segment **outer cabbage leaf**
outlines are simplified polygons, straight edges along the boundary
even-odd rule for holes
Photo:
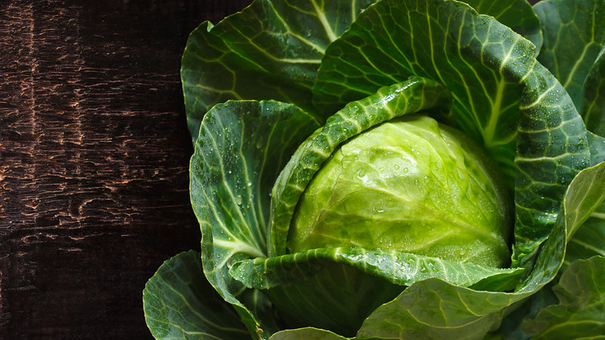
[[[592,165],[605,160],[605,125],[605,26],[601,24],[602,18],[605,14],[605,2],[598,0],[546,0],[536,4],[534,8],[542,23],[544,31],[544,45],[537,59],[550,70],[563,85],[584,119],[587,129],[597,135],[588,134],[591,149]]]
[[[461,0],[470,5],[480,13],[490,15],[503,24],[509,27],[532,42],[536,47],[536,54],[540,49],[543,41],[540,21],[532,9],[530,4],[525,0],[510,0],[502,1],[480,0]]]
[[[582,205],[572,210],[567,208],[566,219],[574,219],[574,222],[568,223],[574,227],[567,229],[568,235],[568,240],[572,238],[580,228],[584,226],[584,222],[595,216],[597,225],[601,223],[604,216],[601,213],[600,209],[602,209],[601,203],[605,200],[605,168],[602,162],[599,166],[588,169],[587,172],[593,173],[590,180],[586,179],[582,181],[576,181],[575,186],[573,191],[567,193],[566,200],[574,202],[578,202]]]
[[[281,284],[262,291],[272,302],[278,314],[284,329],[289,329],[303,327],[315,327],[329,330],[343,336],[354,336],[365,319],[377,308],[383,303],[393,300],[405,287],[393,284],[379,277],[370,275],[351,266],[335,262],[331,259],[326,258],[323,266],[313,269],[318,269],[306,277],[301,277],[297,280],[290,276],[288,282],[281,280]],[[273,279],[283,273],[283,280],[290,272],[280,273],[274,266],[268,269],[268,275]],[[265,276],[262,272],[256,272],[256,277]]]
[[[531,339],[541,340],[554,339],[558,340],[577,339],[603,339],[605,332],[605,280],[601,279],[605,276],[605,256],[596,256],[589,259],[575,261],[562,275],[558,285],[553,288],[561,304],[553,305],[543,308],[533,320],[527,320],[522,324],[521,329],[527,333],[535,336]]]
[[[515,194],[516,215],[514,252],[520,262],[527,262],[524,255],[537,251],[539,244],[547,237],[559,214],[560,202],[569,183],[577,171],[590,165],[591,161],[587,132],[581,119],[569,97],[558,82],[537,62],[532,70],[523,81],[523,96],[520,108],[521,114],[518,130],[517,144]]]
[[[605,137],[605,48],[604,46],[589,72],[584,84],[584,95],[581,112],[588,130],[602,137]]]
[[[594,134],[588,131],[587,135],[590,148],[591,158],[590,162],[591,166],[599,163],[605,161],[605,138]]]
[[[519,329],[522,322],[529,317],[535,317],[539,310],[547,306],[557,303],[557,299],[555,295],[552,291],[552,287],[555,281],[552,281],[534,294],[522,304],[506,317],[502,321],[502,323],[498,329],[491,334],[497,339],[502,340],[528,340],[532,337],[524,333]],[[487,336],[485,340],[488,340]]]
[[[568,245],[566,256],[566,264],[568,265],[579,259],[587,259],[594,256],[601,256],[605,257],[605,204],[603,204],[593,212],[588,220],[580,227],[571,240]]]
[[[605,3],[601,0],[547,0],[538,2],[533,9],[541,20],[544,37],[544,44],[537,59],[551,71],[562,84],[571,97],[576,107],[580,109],[583,99],[584,85],[586,78],[605,42],[605,25],[600,24],[605,16]]]
[[[492,290],[512,290],[520,280],[523,268],[502,269],[448,261],[436,258],[395,251],[369,250],[358,248],[319,248],[302,252],[269,258],[259,258],[235,263],[230,270],[230,275],[250,288],[266,289],[297,284],[312,277],[330,263],[342,263],[374,276],[380,277],[397,285],[408,286],[418,281],[430,278],[437,278],[458,286],[468,287],[478,283]]]
[[[203,274],[200,253],[193,251],[189,251],[178,254],[164,263],[147,283],[143,293],[143,303],[147,325],[155,338],[165,340],[189,339],[193,338],[235,340],[242,339],[250,340],[250,334],[241,322],[237,314],[209,284]]]
[[[337,0],[333,1],[317,0],[306,1],[300,0],[280,1],[256,0],[248,7],[239,13],[230,16],[214,26],[209,22],[202,23],[190,36],[183,54],[181,76],[190,132],[195,142],[202,117],[213,105],[232,99],[272,99],[295,104],[309,112],[314,112],[311,102],[311,88],[316,76],[316,72],[327,45],[346,30],[359,12],[375,0]]]
[[[190,168],[191,173],[190,188],[192,206],[200,224],[202,235],[202,261],[205,274],[211,284],[225,300],[233,305],[252,334],[259,330],[265,339],[271,330],[272,314],[267,310],[267,317],[263,317],[263,308],[267,307],[258,292],[247,290],[238,282],[230,278],[228,268],[232,263],[245,259],[266,256],[266,232],[269,216],[270,190],[279,172],[295,149],[318,126],[317,122],[294,105],[270,101],[232,101],[215,106],[204,118]]]

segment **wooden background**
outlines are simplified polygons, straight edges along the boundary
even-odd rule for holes
[[[225,15],[243,8],[249,0],[0,0],[0,339],[152,339],[143,320],[141,293],[146,281],[163,261],[181,251],[199,247],[200,235],[188,199],[188,162],[192,149],[186,126],[179,79],[180,58],[188,33],[206,18],[215,23]]]
[[[186,125],[179,78],[180,58],[189,32],[206,18],[215,23],[225,15],[242,9],[251,0],[0,0],[0,339],[152,339],[143,319],[141,293],[145,283],[163,261],[183,250],[199,247],[200,234],[188,199],[188,163],[192,148]]]

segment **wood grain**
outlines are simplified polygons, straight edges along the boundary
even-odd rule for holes
[[[243,8],[251,0],[1,0],[0,5],[0,179],[0,339],[152,339],[143,320],[141,293],[145,283],[163,261],[183,250],[199,247],[199,231],[188,200],[188,162],[192,149],[186,126],[179,79],[180,56],[189,32],[206,18],[215,23],[227,14]]]
[[[141,293],[146,281],[163,261],[181,251],[199,247],[199,231],[188,200],[188,162],[192,149],[186,126],[179,79],[180,56],[189,32],[206,18],[216,22],[226,14],[244,7],[249,1],[207,1],[105,0],[93,1],[45,0],[4,0],[0,6],[0,193],[0,339],[151,339],[143,319]]]

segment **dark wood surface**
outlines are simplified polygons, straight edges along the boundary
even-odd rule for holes
[[[180,58],[188,33],[206,18],[215,23],[226,14],[242,9],[250,0],[78,0],[0,0],[0,339],[151,339],[143,318],[141,293],[145,283],[163,261],[183,250],[199,247],[199,231],[188,200],[188,163],[192,148],[186,127],[179,77]]]

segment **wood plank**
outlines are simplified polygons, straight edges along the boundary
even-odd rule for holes
[[[0,330],[0,339],[151,339],[143,319],[141,293],[146,281],[162,262],[180,251],[199,247],[199,229],[190,207],[188,195],[188,163],[192,148],[186,127],[179,75],[180,58],[188,33],[207,17],[215,22],[225,15],[245,6],[249,1],[199,1],[109,0],[101,1],[49,0],[5,0],[0,6],[0,124]]]

